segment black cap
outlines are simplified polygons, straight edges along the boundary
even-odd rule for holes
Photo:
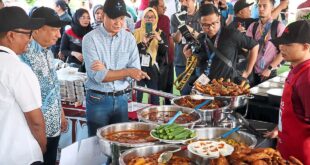
[[[301,43],[310,43],[310,21],[308,20],[299,20],[288,25],[283,32],[281,36],[282,37],[276,38],[271,40],[272,43],[277,46],[281,44]]]
[[[239,0],[235,3],[234,8],[235,15],[236,14],[241,10],[252,5],[253,5],[253,1],[252,3],[247,3],[246,0]]]
[[[127,13],[126,6],[126,5],[124,1],[122,0],[106,0],[103,9],[104,7],[104,12],[106,13],[109,18],[113,19],[117,18],[121,16],[123,16],[132,17]]]
[[[5,7],[0,10],[0,32],[7,32],[16,29],[20,28],[24,29],[33,30],[37,29],[43,26],[44,24],[44,19],[34,18],[30,18],[27,14],[23,9],[19,7],[14,6],[12,7]]]
[[[54,10],[50,8],[46,7],[41,7],[39,8],[38,8],[33,12],[31,17],[34,18],[41,18],[45,19],[45,24],[43,25],[47,25],[53,27],[62,27],[70,23],[71,22],[61,21],[60,18]]]

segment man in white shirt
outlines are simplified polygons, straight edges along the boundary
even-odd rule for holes
[[[45,21],[41,19],[30,19],[22,8],[16,7],[6,7],[0,10],[0,79],[0,160],[0,164],[6,164],[15,165],[41,164],[43,161],[42,153],[44,153],[46,149],[46,139],[44,119],[40,108],[42,104],[41,101],[41,95],[38,80],[32,71],[29,66],[20,61],[17,54],[21,54],[26,51],[29,42],[31,38],[32,30],[40,28]]]

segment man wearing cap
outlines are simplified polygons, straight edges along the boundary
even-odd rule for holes
[[[278,136],[278,149],[283,157],[287,159],[291,156],[293,156],[300,160],[306,165],[310,164],[310,87],[309,89],[310,83],[310,20],[301,20],[292,23],[286,27],[281,37],[271,40],[275,45],[279,47],[281,54],[285,60],[291,62],[291,69],[285,82],[285,83],[280,106],[278,127],[273,131],[265,135],[274,138]]]
[[[54,57],[52,52],[48,48],[55,44],[58,39],[61,35],[59,29],[68,23],[64,21],[61,21],[59,17],[53,9],[45,7],[40,7],[34,11],[31,17],[34,18],[41,18],[45,20],[44,26],[32,32],[33,39],[30,43],[29,48],[26,53],[25,52],[20,58],[27,64],[28,64],[36,75],[39,81],[41,89],[42,105],[41,109],[44,117],[46,126],[47,144],[47,150],[44,154],[44,163],[53,165],[56,163],[57,149],[60,136],[61,130],[63,131],[67,128],[67,123],[61,106],[60,87],[56,72],[53,63]]]
[[[83,39],[82,45],[83,55],[85,62],[86,70],[88,78],[85,85],[87,89],[86,102],[86,114],[89,136],[94,136],[97,129],[103,126],[114,123],[124,122],[128,121],[128,100],[127,93],[130,92],[129,86],[132,79],[134,79],[138,81],[145,78],[149,78],[147,74],[140,70],[140,63],[138,51],[135,39],[131,33],[126,31],[123,27],[125,20],[125,16],[129,16],[126,10],[126,6],[123,0],[107,0],[104,5],[103,25],[88,33]]]
[[[234,7],[234,11],[235,15],[233,22],[229,25],[229,27],[235,28],[242,32],[246,32],[246,30],[249,26],[252,23],[258,20],[256,19],[251,18],[251,12],[250,8],[252,4],[253,6],[253,2],[248,4],[246,0],[239,0],[235,3]]]
[[[41,101],[40,88],[37,77],[27,65],[21,62],[17,55],[24,53],[31,38],[32,30],[40,28],[45,21],[41,19],[30,19],[22,8],[16,7],[4,7],[0,12],[0,67],[0,126],[0,164],[33,164],[43,162],[42,152],[43,154],[46,149],[46,139],[44,119],[41,110]]]

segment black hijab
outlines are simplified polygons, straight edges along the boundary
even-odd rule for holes
[[[73,31],[77,36],[82,38],[83,36],[92,30],[92,28],[90,24],[86,27],[82,27],[79,21],[79,19],[84,13],[88,13],[88,15],[89,15],[88,11],[84,9],[80,8],[81,9],[76,10],[75,15],[74,13],[71,25]]]

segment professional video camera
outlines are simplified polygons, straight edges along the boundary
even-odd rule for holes
[[[181,33],[185,39],[187,44],[190,45],[187,47],[191,48],[192,52],[195,53],[193,52],[198,52],[199,48],[200,50],[201,44],[199,42],[190,32],[188,28],[184,23],[182,26],[181,24],[178,28]]]

